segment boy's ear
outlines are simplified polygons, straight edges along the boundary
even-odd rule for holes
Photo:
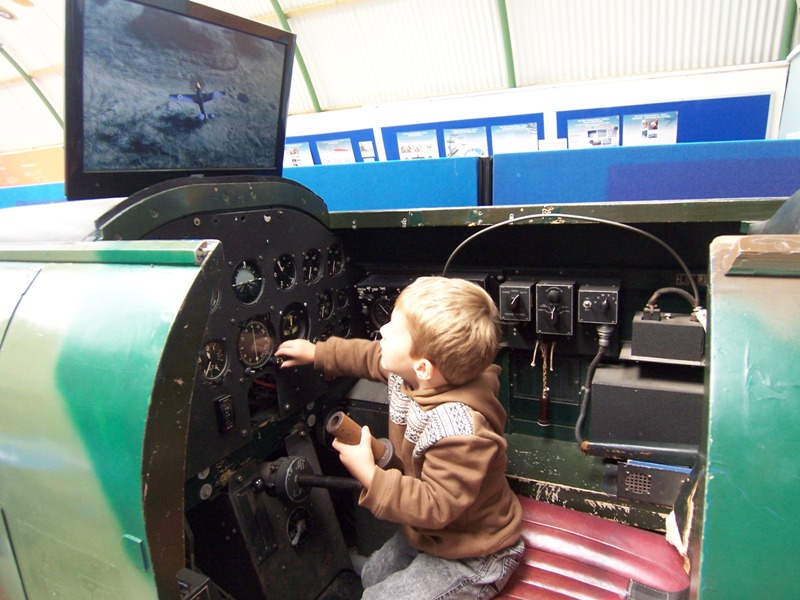
[[[422,358],[414,362],[414,370],[418,380],[423,381],[430,381],[434,374],[435,367],[427,358]]]

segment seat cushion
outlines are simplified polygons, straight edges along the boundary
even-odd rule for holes
[[[520,497],[523,510],[522,535],[526,546],[522,563],[497,599],[526,599],[563,600],[572,598],[606,600],[627,598],[630,586],[645,586],[656,591],[678,595],[689,588],[689,577],[684,568],[684,560],[662,535],[548,503]]]

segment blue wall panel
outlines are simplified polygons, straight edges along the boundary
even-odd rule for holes
[[[415,208],[469,207],[478,205],[479,186],[478,182],[479,158],[460,158],[401,161],[298,167],[286,170],[283,175],[304,185],[321,197],[326,203],[330,211],[349,211]]]
[[[0,188],[0,208],[34,204],[41,204],[66,201],[63,183],[54,183],[50,184],[32,185]]]
[[[748,141],[696,143],[655,146],[595,148],[494,156],[493,161],[493,204],[500,205],[652,200],[673,200],[742,197],[787,197],[800,188],[800,140],[761,140]]]

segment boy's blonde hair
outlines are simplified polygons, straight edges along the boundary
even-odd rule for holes
[[[498,310],[488,293],[476,284],[462,279],[439,277],[420,277],[402,291],[395,304],[395,310],[400,310],[407,322],[412,343],[412,358],[427,358],[438,368],[448,383],[455,385],[464,384],[478,375],[495,360],[501,336]]]

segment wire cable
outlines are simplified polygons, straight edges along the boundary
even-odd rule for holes
[[[583,391],[583,398],[581,403],[579,415],[576,421],[575,428],[575,439],[578,444],[582,446],[583,440],[581,430],[588,411],[589,400],[591,393],[591,386],[595,371],[606,350],[606,347],[600,346],[594,358],[590,364],[587,371],[586,380]]]
[[[651,309],[655,309],[657,299],[662,295],[669,293],[675,294],[680,296],[686,300],[691,304],[693,309],[697,308],[698,304],[695,298],[694,298],[687,292],[681,288],[671,287],[666,287],[655,291],[647,301],[647,307]]]
[[[444,277],[456,255],[470,242],[479,236],[498,228],[527,220],[552,218],[557,219],[569,219],[604,224],[620,228],[637,233],[655,242],[666,250],[676,261],[687,276],[687,280],[692,288],[693,306],[699,306],[699,291],[690,271],[684,261],[671,246],[656,236],[646,231],[633,226],[615,221],[594,217],[564,213],[542,213],[511,218],[507,220],[487,227],[474,233],[461,242],[451,253],[442,271]]]

